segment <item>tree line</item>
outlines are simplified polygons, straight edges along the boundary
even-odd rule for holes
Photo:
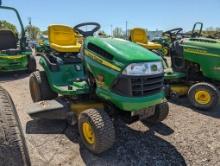
[[[33,40],[37,40],[38,35],[41,34],[46,35],[48,34],[47,30],[45,31],[41,31],[39,27],[33,25],[29,25],[25,27],[25,30],[27,37]],[[104,31],[102,30],[98,33],[101,34],[103,36],[111,36],[118,38],[122,38],[124,39],[128,37],[129,36],[129,31],[131,30],[128,30],[127,34],[128,36],[126,36],[126,31],[122,29],[124,28],[119,27],[115,27],[112,31],[111,33],[113,34],[109,35]],[[0,20],[0,30],[3,29],[8,29],[12,31],[13,33],[18,34],[19,34],[18,30],[17,30],[16,26],[10,23],[5,20]],[[216,34],[218,34],[220,39],[220,27],[215,28],[213,27],[209,27],[202,31],[204,36],[209,36],[207,37],[213,36],[214,38]],[[147,29],[146,30],[147,32]]]

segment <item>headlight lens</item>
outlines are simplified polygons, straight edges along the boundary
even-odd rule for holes
[[[148,62],[144,63],[133,63],[127,66],[122,73],[122,74],[127,75],[135,76],[150,75],[158,74],[163,73],[163,66],[161,62]]]

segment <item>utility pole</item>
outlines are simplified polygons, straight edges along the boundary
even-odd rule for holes
[[[127,41],[128,37],[128,22],[126,20],[126,26],[125,24],[126,28],[125,26],[126,30],[126,33],[125,36],[126,34],[125,38]]]
[[[111,37],[113,37],[113,27],[114,26],[110,25],[111,31]]]

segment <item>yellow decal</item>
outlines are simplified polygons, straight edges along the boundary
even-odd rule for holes
[[[205,50],[194,49],[190,48],[185,48],[184,51],[190,53],[202,55],[211,56],[216,57],[220,57],[220,55],[211,53],[209,53]]]
[[[85,50],[85,55],[88,56],[99,63],[104,65],[114,70],[118,71],[122,70],[120,68],[114,65],[107,61],[106,61],[103,59],[99,57],[93,53],[87,50]]]
[[[0,56],[0,60],[1,58],[4,59],[12,59],[10,60],[15,59],[19,59],[25,56],[26,55],[15,55],[13,56]]]

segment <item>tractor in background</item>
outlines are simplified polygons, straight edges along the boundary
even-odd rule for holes
[[[171,42],[169,50],[170,58],[162,56],[164,61],[165,78],[165,91],[167,97],[177,98],[178,96],[182,96],[187,95],[190,102],[193,106],[199,109],[205,110],[209,110],[214,107],[219,103],[220,91],[219,93],[220,83],[220,41],[209,38],[202,37],[202,31],[203,25],[200,21],[194,24],[191,34],[190,32],[186,34],[182,33],[183,28],[175,28],[164,32],[170,39]],[[142,39],[147,37],[145,33],[139,34],[138,38]],[[144,43],[140,43],[135,42],[140,45],[146,44]],[[170,64],[166,63],[170,60]],[[157,55],[161,56],[160,54]]]
[[[176,96],[187,95],[190,102],[193,106],[199,109],[205,110],[209,110],[214,107],[219,103],[220,91],[219,93],[220,83],[220,41],[208,38],[202,37],[202,32],[203,24],[199,22],[194,24],[193,29],[191,34],[185,34],[171,30],[165,32],[170,35],[172,42],[170,49],[171,67],[164,70],[167,71],[165,75],[165,82],[169,90],[167,90],[168,97],[171,96]]]
[[[27,40],[26,40],[24,27],[20,16],[18,12],[15,8],[4,6],[1,5],[1,0],[0,2],[0,10],[6,10],[11,11],[15,13],[20,24],[21,29],[20,40],[11,30],[5,29],[1,29],[0,32],[0,72],[18,71],[25,70],[29,72],[30,73],[36,70],[36,61],[34,55],[33,57],[32,49],[28,47]]]

